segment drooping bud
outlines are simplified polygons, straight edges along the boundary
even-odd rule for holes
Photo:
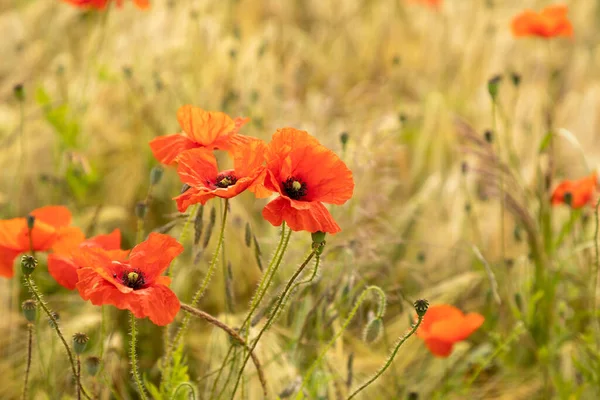
[[[13,91],[15,97],[18,101],[23,102],[25,99],[25,93],[23,84],[18,84],[14,86]]]
[[[22,303],[22,308],[23,314],[28,321],[30,322],[34,322],[36,318],[37,303],[33,300],[29,299],[31,300],[27,300]]]
[[[245,226],[245,241],[246,247],[250,247],[252,243],[252,235],[250,225],[248,221]]]
[[[29,276],[34,271],[37,266],[37,261],[33,256],[29,255],[23,255],[21,259],[21,268],[22,272],[25,276]]]
[[[316,253],[317,255],[321,255],[323,251],[326,244],[325,238],[326,234],[325,232],[317,231],[318,232],[311,233],[312,241],[312,249],[317,250]]]
[[[379,340],[382,335],[383,331],[383,320],[380,318],[372,318],[367,324],[363,332],[363,341],[369,344],[374,343]]]
[[[418,316],[422,318],[426,313],[428,309],[429,305],[428,301],[424,299],[420,299],[414,302],[414,306]]]
[[[101,359],[95,356],[90,356],[92,357],[88,357],[85,361],[85,364],[86,370],[89,375],[93,377],[94,376],[98,373],[100,365]]]
[[[88,340],[89,342],[89,337],[84,333],[78,332],[80,333],[75,333],[73,336],[73,350],[74,350],[76,354],[82,354],[85,350],[87,346]]]
[[[160,166],[156,166],[152,168],[150,175],[150,182],[153,186],[159,183],[163,175],[164,169]]]
[[[34,228],[36,217],[32,215],[28,215],[26,218],[28,229],[31,230]]]
[[[135,207],[135,214],[138,219],[144,219],[147,213],[147,207],[145,203],[143,202],[138,202]]]
[[[349,140],[349,136],[348,132],[342,132],[340,135],[340,141],[342,145],[342,149],[345,149]]]

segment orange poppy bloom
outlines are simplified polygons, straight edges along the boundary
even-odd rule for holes
[[[111,0],[63,0],[63,1],[81,8],[100,9],[98,10],[104,9],[108,5]],[[134,4],[141,9],[148,9],[150,6],[150,0],[133,0]],[[124,0],[116,0],[116,6],[121,7]]]
[[[442,5],[442,1],[444,0],[410,0],[411,2],[416,3],[423,5],[428,6],[432,8],[439,9]]]
[[[565,204],[569,205],[573,208],[581,208],[588,204],[594,203],[595,196],[598,185],[598,180],[596,172],[595,172],[588,176],[575,181],[565,180],[560,183],[555,189],[551,198],[552,205]]]
[[[172,164],[177,161],[178,156],[184,151],[196,148],[206,148],[210,150],[218,149],[230,151],[237,145],[245,143],[249,140],[247,136],[237,135],[242,126],[248,122],[249,118],[231,118],[223,112],[216,112],[206,111],[196,106],[186,105],[179,108],[177,112],[177,117],[182,133],[157,137],[149,143],[155,158],[162,164]]]
[[[264,184],[267,189],[280,194],[277,198],[267,204],[262,213],[264,218],[275,226],[280,226],[284,220],[293,231],[300,231],[336,233],[341,230],[329,212],[322,203],[341,205],[351,198],[354,186],[352,173],[345,164],[335,153],[321,145],[317,140],[306,132],[292,128],[285,128],[277,130],[268,146],[266,154],[267,172]]]
[[[463,314],[461,310],[453,306],[444,304],[438,305],[430,306],[417,332],[417,336],[423,339],[430,352],[436,356],[441,357],[448,357],[452,350],[454,343],[464,340],[467,338],[483,324],[484,320],[483,316],[477,313]]]
[[[169,289],[170,277],[161,275],[175,258],[183,251],[183,246],[170,236],[157,233],[151,233],[147,240],[134,247],[126,261],[115,260],[110,252],[99,247],[91,246],[82,247],[74,254],[75,264],[87,266],[77,270],[78,280],[76,287],[84,300],[91,300],[92,304],[99,305],[109,304],[121,309],[129,309],[137,319],[147,317],[157,325],[163,326],[172,322],[180,308],[180,304],[175,294]]]
[[[89,247],[98,247],[108,251],[109,255],[113,260],[122,261],[126,259],[129,251],[120,249],[121,237],[121,233],[117,228],[113,232],[107,235],[99,235],[81,242],[76,247],[69,251],[56,252],[48,256],[48,269],[53,278],[62,286],[70,290],[75,289],[78,279],[77,270],[84,266],[76,262],[76,257],[73,253],[77,252],[80,248]]]
[[[266,144],[258,139],[253,139],[249,142],[236,147],[232,152],[235,168],[219,172],[216,159],[211,151],[204,148],[189,150],[179,156],[178,173],[182,182],[190,186],[185,192],[175,198],[179,211],[184,212],[190,205],[199,203],[204,204],[213,197],[230,198],[234,197],[247,189],[253,191],[257,197],[267,197],[272,193],[256,183],[265,171],[264,165]]]
[[[512,25],[512,29],[513,35],[517,37],[530,36],[549,38],[561,36],[569,37],[573,37],[573,27],[567,16],[569,8],[565,5],[554,5],[543,9],[540,13],[530,10],[526,10],[513,18]]]
[[[74,243],[78,243],[85,237],[78,228],[69,226],[71,222],[71,214],[67,208],[62,206],[47,206],[32,211],[29,215],[35,219],[31,235],[26,218],[18,218],[0,221],[0,276],[11,278],[14,273],[13,266],[15,258],[20,254],[32,251],[44,251],[53,250],[57,251],[71,247]]]

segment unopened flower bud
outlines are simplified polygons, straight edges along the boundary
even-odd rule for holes
[[[23,314],[28,321],[30,322],[34,322],[36,318],[37,303],[33,300],[29,299],[31,300],[27,300],[22,303],[22,308]]]
[[[32,215],[28,215],[26,218],[28,229],[30,230],[34,228],[36,217]]]
[[[138,202],[135,207],[135,214],[138,219],[144,219],[146,215],[147,211],[147,207],[145,203],[143,202]]]
[[[18,101],[23,102],[25,98],[25,93],[24,89],[23,84],[18,84],[14,86],[13,91],[15,97]]]
[[[382,335],[383,331],[383,320],[380,318],[374,318],[369,321],[366,326],[363,332],[363,341],[369,344],[374,343],[379,340]]]
[[[502,79],[502,76],[498,75],[497,75],[493,77],[488,81],[488,91],[491,97],[494,102],[497,97],[499,89],[499,85]]]
[[[37,266],[37,261],[33,256],[29,255],[23,255],[21,259],[21,269],[24,275],[28,276],[34,271]]]
[[[152,168],[150,175],[150,181],[151,185],[155,185],[159,183],[163,175],[164,169],[160,166],[156,166]]]
[[[82,354],[85,350],[87,346],[88,340],[89,342],[89,337],[84,333],[78,332],[80,333],[75,333],[73,336],[73,350],[74,350],[76,354]]]
[[[92,357],[88,357],[85,361],[85,364],[86,370],[89,375],[93,377],[94,376],[98,373],[100,366],[100,362],[101,362],[100,358],[99,358],[95,356],[90,356]]]
[[[414,302],[414,306],[418,316],[423,317],[426,313],[428,309],[429,305],[428,301],[424,299],[420,299]]]
[[[349,139],[349,135],[348,132],[342,132],[340,135],[340,141],[342,145],[343,148],[345,148],[347,144]]]
[[[514,86],[517,87],[520,85],[521,79],[521,75],[517,73],[513,72],[512,74],[511,72],[511,79]]]
[[[488,143],[492,143],[493,139],[493,132],[490,130],[486,130],[484,133],[484,138]]]

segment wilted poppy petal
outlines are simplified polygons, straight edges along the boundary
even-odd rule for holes
[[[52,277],[62,286],[70,290],[74,290],[78,281],[78,277],[77,273],[78,267],[73,261],[72,258],[64,255],[54,254],[50,254],[48,257],[48,270]]]
[[[178,134],[172,134],[174,135],[160,136],[155,138],[149,142],[150,147],[154,156],[158,162],[168,165],[175,163],[177,161],[177,157],[184,151],[197,148],[199,145],[189,138],[184,135]]]
[[[262,212],[262,216],[274,226],[280,226],[284,220],[293,231],[302,231],[315,232],[319,231],[334,234],[341,230],[327,209],[320,202],[310,202],[310,208],[300,210],[296,209],[291,206],[290,200],[283,197],[279,197],[266,205]]]
[[[171,236],[152,232],[149,236],[147,240],[134,247],[131,252],[129,262],[133,269],[138,269],[144,273],[146,282],[152,282],[168,268],[173,259],[183,252],[184,248],[179,242]]]

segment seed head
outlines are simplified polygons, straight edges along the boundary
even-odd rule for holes
[[[37,261],[33,256],[29,255],[23,255],[21,259],[21,269],[22,271],[25,276],[29,276],[34,271],[37,266]]]
[[[76,354],[82,354],[85,350],[87,346],[88,340],[89,342],[89,337],[84,333],[78,332],[80,333],[75,333],[73,336],[73,348]]]
[[[427,311],[429,306],[429,304],[427,300],[423,299],[420,299],[416,301],[415,300],[414,305],[415,309],[419,317],[423,317]]]
[[[30,322],[34,322],[36,318],[37,303],[33,300],[29,299],[31,300],[27,300],[22,303],[22,308],[23,314],[28,321]]]

